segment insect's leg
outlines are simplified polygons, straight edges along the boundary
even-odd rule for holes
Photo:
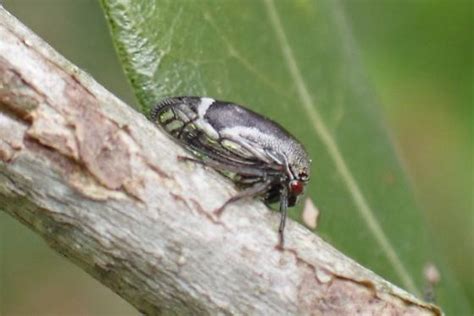
[[[281,190],[280,199],[280,209],[281,217],[279,229],[279,243],[278,247],[283,250],[284,242],[284,231],[286,222],[288,206],[288,188],[284,185]]]
[[[272,182],[273,181],[269,179],[262,182],[258,183],[251,187],[245,190],[241,191],[227,200],[225,203],[213,212],[218,216],[220,216],[226,207],[231,203],[241,200],[241,199],[254,197],[262,194],[266,192],[270,187]]]

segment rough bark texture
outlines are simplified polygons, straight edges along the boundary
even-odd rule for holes
[[[342,315],[420,315],[441,313],[436,307],[426,304],[382,279],[343,255],[299,224],[290,221],[287,226],[285,249],[277,250],[279,214],[270,211],[258,201],[243,202],[229,207],[221,218],[214,218],[211,212],[235,192],[233,186],[215,172],[194,164],[178,162],[175,156],[187,154],[139,114],[124,104],[81,71],[67,61],[0,7],[0,207],[38,233],[53,247],[146,314],[172,313],[181,314],[256,314],[279,315],[289,314]]]

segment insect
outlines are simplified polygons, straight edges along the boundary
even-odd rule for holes
[[[267,204],[279,202],[281,217],[279,229],[279,245],[284,246],[284,231],[287,214],[287,208],[295,205],[298,197],[302,194],[310,176],[310,159],[304,147],[280,125],[261,115],[235,103],[215,100],[211,98],[191,96],[181,96],[166,99],[155,106],[151,112],[150,118],[154,123],[159,125],[182,145],[193,153],[197,159],[186,157],[181,158],[199,163],[214,168],[228,177],[241,189],[239,193],[229,199],[215,211],[217,215],[221,214],[227,205],[244,198],[259,197]]]

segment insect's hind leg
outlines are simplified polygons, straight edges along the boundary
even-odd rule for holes
[[[238,193],[230,198],[219,207],[214,212],[215,215],[220,216],[228,205],[237,201],[247,198],[252,198],[260,195],[268,191],[271,185],[272,181],[270,180],[265,180],[267,181],[257,183],[253,186]]]
[[[250,167],[234,165],[227,162],[221,162],[217,160],[210,159],[206,160],[201,160],[189,157],[182,156],[178,156],[178,159],[184,161],[189,161],[213,168],[219,170],[234,172],[244,172],[248,175],[260,176],[263,180],[262,182],[258,182],[252,186],[246,189],[241,191],[235,195],[230,198],[214,211],[214,215],[220,216],[228,205],[234,202],[238,201],[242,199],[255,197],[263,194],[269,190],[273,182],[273,179],[268,179],[266,172],[259,169]]]

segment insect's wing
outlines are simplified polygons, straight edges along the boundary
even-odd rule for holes
[[[259,168],[261,169],[265,167],[265,163],[256,157],[252,153],[241,146],[237,143],[226,139],[220,140],[216,140],[203,133],[196,135],[186,132],[181,135],[184,145],[200,155],[206,158],[217,160],[224,163],[228,163],[250,167]]]
[[[224,134],[221,125],[230,125],[225,120],[230,117],[240,119],[238,124],[245,124],[238,114],[242,114],[242,108],[234,104],[201,97],[175,97],[163,101],[155,107],[151,114],[151,120],[160,125],[172,136],[198,156],[216,160],[223,163],[230,163],[247,167],[280,171],[282,161],[255,141],[237,134]],[[207,111],[212,105],[212,109],[217,108],[222,115],[215,117],[210,121],[207,117]],[[225,111],[230,111],[231,115],[226,115]]]

